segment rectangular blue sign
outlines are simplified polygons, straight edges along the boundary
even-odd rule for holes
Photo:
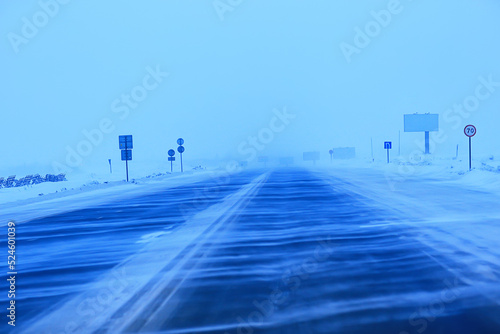
[[[119,148],[122,150],[129,149],[133,149],[133,142],[132,135],[123,135],[119,136]]]
[[[124,161],[128,160],[132,160],[132,150],[122,150],[121,153],[121,160]]]

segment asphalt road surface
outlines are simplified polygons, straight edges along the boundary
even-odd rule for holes
[[[402,216],[356,192],[349,191],[343,179],[303,169],[277,169],[269,171],[245,171],[234,175],[210,179],[118,202],[37,219],[19,225],[18,231],[17,331],[27,333],[358,333],[500,333],[499,268],[488,263],[489,275],[462,274],[468,270],[460,260],[470,255],[445,247],[435,247],[425,241],[421,229],[406,222]]]

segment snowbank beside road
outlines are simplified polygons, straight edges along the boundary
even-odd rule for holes
[[[77,177],[68,181],[53,183],[47,183],[25,187],[0,189],[0,225],[4,225],[10,220],[21,222],[58,213],[71,211],[93,205],[98,205],[120,200],[148,193],[199,181],[227,174],[227,172],[218,170],[198,170],[189,172],[172,174],[156,174],[132,180],[128,183],[122,180],[114,180],[97,176],[87,177]]]

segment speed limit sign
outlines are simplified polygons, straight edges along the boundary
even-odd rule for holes
[[[476,132],[476,127],[473,125],[468,125],[464,128],[464,132],[467,137],[471,137],[475,136],[477,131]]]
[[[471,145],[472,145],[471,141],[472,137],[476,135],[477,131],[475,126],[473,125],[467,125],[464,129],[465,136],[466,135],[469,139],[469,171],[473,170],[472,169],[472,152]]]

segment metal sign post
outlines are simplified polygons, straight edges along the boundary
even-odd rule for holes
[[[471,167],[471,141],[472,137],[476,135],[477,131],[476,127],[473,125],[467,125],[464,129],[465,136],[466,135],[469,139],[469,170],[470,172],[472,168]]]
[[[175,150],[171,149],[168,152],[169,158],[168,156],[168,161],[172,162],[171,163],[171,173],[173,173],[173,163],[175,160],[175,156],[174,158],[175,152]]]
[[[132,158],[132,154],[133,144],[133,140],[132,135],[121,135],[123,136],[119,136],[119,147],[121,151],[121,160],[126,162],[126,173],[127,183],[129,180],[128,165],[128,161],[133,159]]]
[[[108,160],[110,167],[110,174],[112,174],[112,166],[111,159],[108,159]]]
[[[186,149],[182,146],[180,146],[178,147],[178,151],[180,154],[181,170],[182,173],[183,171],[183,161],[182,154],[185,150]]]
[[[374,158],[373,145],[373,138],[371,138],[371,152],[372,162],[374,162]]]
[[[329,150],[329,152],[331,159],[331,163],[333,163],[333,155],[334,151],[333,150]]]
[[[126,162],[126,171],[127,183],[129,180],[128,165],[128,161],[131,160],[132,160],[132,150],[121,150],[121,160]]]
[[[387,151],[387,162],[389,165],[390,161],[390,154],[389,152],[392,148],[392,142],[388,141],[387,141],[385,142],[384,143],[384,149],[388,150]]]
[[[184,140],[183,138],[179,138],[177,141],[178,146],[179,145],[178,149],[177,149],[180,154],[181,168],[181,172],[183,172],[183,161],[182,154],[184,153],[185,149],[182,145],[184,144]]]

